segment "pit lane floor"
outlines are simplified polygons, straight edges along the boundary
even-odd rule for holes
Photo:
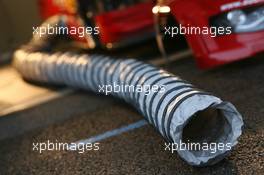
[[[219,163],[211,167],[203,168],[195,168],[188,165],[180,159],[176,153],[172,154],[164,149],[164,141],[160,135],[149,125],[144,125],[136,129],[128,131],[116,136],[101,140],[99,151],[90,151],[82,154],[70,151],[47,151],[40,154],[32,150],[32,143],[49,141],[70,142],[75,142],[79,140],[86,139],[125,126],[135,123],[144,118],[128,105],[121,101],[107,96],[96,95],[88,92],[78,91],[63,97],[54,99],[42,104],[29,108],[17,113],[9,114],[9,117],[21,118],[20,117],[42,118],[44,122],[46,117],[50,118],[60,116],[66,116],[67,120],[62,121],[58,121],[43,128],[35,129],[18,136],[0,141],[0,174],[260,174],[263,172],[264,158],[264,112],[263,107],[264,101],[263,97],[264,91],[263,83],[264,77],[263,71],[264,65],[263,54],[256,57],[209,71],[204,71],[198,70],[194,63],[194,59],[190,57],[186,59],[180,60],[163,67],[167,70],[178,75],[199,87],[215,94],[226,100],[231,101],[238,109],[242,113],[245,123],[244,132],[238,144],[229,156]]]

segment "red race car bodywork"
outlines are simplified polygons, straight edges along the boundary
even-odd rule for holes
[[[154,34],[154,23],[152,9],[155,4],[151,1],[144,1],[122,8],[114,9],[94,14],[89,20],[92,20],[92,24],[100,28],[99,38],[97,38],[97,44],[99,44],[110,48],[121,45],[125,45],[135,40],[139,41]],[[264,29],[260,29],[262,30],[243,32],[232,32],[232,34],[227,34],[211,37],[210,34],[186,34],[185,36],[196,58],[199,67],[204,68],[210,68],[245,58],[260,52],[264,51]],[[239,9],[245,9],[253,7],[264,7],[264,0],[223,0],[219,1],[207,0],[191,0],[187,1],[177,0],[165,0],[158,3],[158,5],[170,7],[170,12],[177,22],[185,26],[206,27],[212,27],[211,20],[218,16]],[[58,4],[54,4],[54,0],[40,0],[42,5],[41,13],[44,18],[48,17],[48,16],[60,13],[72,16],[73,19],[79,11],[75,13],[71,10],[67,10],[67,8],[58,7]],[[77,4],[82,7],[91,2],[87,0],[79,0]],[[264,11],[260,13],[261,25],[264,25]],[[72,19],[69,25],[81,25]],[[84,15],[79,15],[83,18],[86,18],[88,9],[83,11],[85,11]],[[83,42],[88,42],[85,40],[80,40]],[[80,4],[81,2],[86,4]],[[176,48],[177,43],[175,43]]]
[[[75,1],[75,0],[40,0],[40,10],[42,18],[45,19],[54,15],[60,14],[67,15],[69,20],[67,20],[68,26],[77,26],[82,24],[77,20],[72,20],[73,18],[77,19],[78,14],[84,19],[84,24],[89,19],[89,25],[99,26],[100,35],[96,40],[100,41],[95,44],[100,45],[109,48],[124,46],[135,42],[140,41],[155,35],[153,27],[154,23],[153,19],[153,15],[151,11],[152,7],[155,5],[152,1],[148,0],[143,1],[139,3],[136,3],[125,6],[121,4],[117,7],[111,10],[106,10],[96,9],[98,5],[102,9],[101,5],[107,5],[107,3],[103,4],[103,2],[93,2],[92,7],[97,12],[93,12],[92,18],[87,19],[87,13],[88,9],[82,8],[85,6],[89,6],[92,1],[84,0]],[[82,7],[75,11],[73,10],[69,10],[70,5],[73,5],[73,1],[77,4]],[[73,36],[77,41],[88,42],[84,39],[79,39]],[[62,3],[57,3],[59,1]],[[66,4],[71,4],[67,6]]]
[[[154,23],[153,19],[152,8],[154,4],[151,2],[147,2],[143,3],[140,3],[124,9],[108,12],[106,12],[96,16],[95,19],[96,26],[100,26],[100,39],[101,43],[106,44],[114,44],[119,45],[120,42],[125,44],[130,42],[132,40],[138,40],[151,36],[154,32]]]
[[[245,58],[264,51],[264,29],[262,30],[253,32],[233,33],[229,35],[223,35],[215,37],[211,37],[209,34],[195,35],[186,35],[186,38],[190,47],[191,47],[198,63],[201,68],[209,68]],[[175,18],[180,24],[194,26],[202,27],[206,26],[210,27],[210,19],[213,17],[223,13],[237,9],[245,9],[254,6],[264,6],[264,0],[243,1],[225,0],[218,1],[208,0],[193,0],[189,1],[175,0],[167,1],[167,5],[171,7],[171,12]],[[262,17],[264,17],[264,10],[262,13]]]

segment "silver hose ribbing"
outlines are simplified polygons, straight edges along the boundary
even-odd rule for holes
[[[158,87],[164,87],[164,91],[157,91],[148,93],[135,91],[131,92],[124,91],[116,92],[110,92],[110,94],[119,98],[123,99],[135,107],[144,116],[146,120],[156,128],[166,140],[172,143],[179,143],[183,141],[208,142],[217,142],[230,143],[232,147],[237,143],[237,139],[241,134],[241,128],[243,124],[241,116],[232,104],[225,102],[218,98],[194,87],[189,83],[172,74],[148,64],[132,59],[120,60],[122,59],[112,59],[106,56],[96,55],[81,55],[70,53],[59,53],[51,54],[39,52],[32,52],[22,49],[15,52],[14,57],[14,65],[24,78],[36,81],[57,84],[64,84],[75,87],[93,91],[99,93],[99,86],[109,85],[114,86],[114,85],[149,86],[158,85]],[[200,166],[213,164],[224,158],[224,157],[230,150],[219,150],[215,153],[202,150],[197,151],[183,150],[177,150],[180,156],[190,164]]]

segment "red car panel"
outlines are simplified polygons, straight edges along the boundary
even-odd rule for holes
[[[100,39],[103,44],[111,43],[115,43],[121,40],[124,40],[133,38],[133,36],[141,36],[145,33],[153,32],[153,26],[154,24],[152,10],[153,4],[152,2],[148,2],[146,3],[142,3],[120,10],[104,13],[99,15],[95,17],[96,26],[99,26],[100,30]]]
[[[199,67],[204,68],[210,68],[248,57],[264,51],[264,30],[256,32],[236,33],[228,35],[222,35],[215,37],[211,37],[210,34],[197,35],[186,35],[186,38],[196,58]],[[154,32],[153,26],[154,24],[152,10],[154,5],[151,1],[143,3],[138,3],[123,9],[114,10],[95,15],[93,18],[93,23],[100,28],[99,40],[100,44],[105,45],[109,43],[119,43],[137,38],[141,38],[147,34]],[[191,0],[187,1],[179,0],[164,0],[163,4],[169,6],[172,14],[177,22],[185,26],[189,25],[197,27],[210,27],[210,19],[214,16],[231,10],[256,6],[264,6],[264,0],[223,0],[219,1],[209,0]],[[68,11],[64,8],[60,7],[51,0],[40,0],[42,7],[41,13],[44,18],[59,13],[70,15],[71,17],[68,23],[69,26],[76,26],[80,25],[75,18],[74,14]],[[76,40],[81,40],[76,36],[74,36]],[[82,39],[81,42],[88,42]],[[175,42],[175,48],[177,45]]]
[[[190,47],[192,48],[193,52],[196,57],[197,62],[200,68],[210,68],[235,61],[236,60],[240,60],[264,51],[264,31],[257,32],[239,33],[234,33],[230,35],[223,35],[215,37],[211,37],[210,35],[186,35],[186,38]],[[174,0],[170,0],[167,5],[169,5],[171,9],[173,15],[177,21],[183,25],[188,25],[192,26],[201,27],[201,28],[205,26],[210,27],[209,21],[212,16],[228,11],[240,8],[250,7],[256,5],[264,5],[264,0],[255,1],[249,5],[236,6],[232,8],[221,10],[225,7],[231,7],[230,3],[235,2],[231,0],[215,1],[210,0],[188,1]],[[190,10],[188,9],[192,9],[190,14],[185,12]]]

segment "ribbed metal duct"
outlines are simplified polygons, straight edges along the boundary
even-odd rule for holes
[[[81,55],[70,53],[60,53],[50,54],[38,52],[29,52],[25,50],[17,50],[14,56],[14,65],[25,79],[55,84],[66,84],[66,85],[111,95],[123,99],[135,107],[144,116],[147,121],[155,127],[168,142],[179,144],[182,142],[191,143],[218,143],[229,144],[231,148],[237,143],[237,139],[241,134],[241,128],[243,124],[241,116],[232,104],[225,102],[218,98],[194,87],[189,83],[172,74],[148,64],[132,59],[121,60],[119,59],[112,59],[106,56],[94,55]],[[190,164],[200,166],[213,164],[222,159],[228,151],[226,147],[224,150],[217,150],[214,154],[209,150],[177,150],[180,156]],[[115,91],[113,87],[119,87]]]

